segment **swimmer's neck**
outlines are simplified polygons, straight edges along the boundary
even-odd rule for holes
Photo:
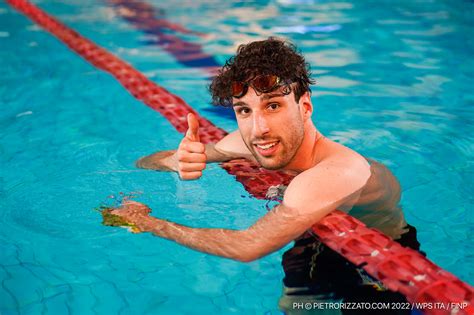
[[[325,137],[319,132],[311,121],[307,121],[304,127],[305,129],[303,141],[292,160],[289,164],[281,169],[289,173],[293,173],[298,174],[317,165],[323,158],[324,154],[323,144],[320,140]]]

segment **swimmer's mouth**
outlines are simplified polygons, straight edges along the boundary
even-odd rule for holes
[[[264,156],[267,156],[273,154],[276,150],[279,143],[279,141],[274,141],[272,142],[258,143],[254,143],[254,145],[259,153]]]

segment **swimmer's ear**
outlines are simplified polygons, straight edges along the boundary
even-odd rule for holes
[[[311,118],[313,111],[313,106],[311,101],[310,94],[309,92],[305,92],[300,98],[299,103],[301,111],[303,118],[304,121]]]

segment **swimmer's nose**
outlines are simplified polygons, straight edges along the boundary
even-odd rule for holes
[[[253,117],[253,129],[254,137],[259,138],[265,136],[270,130],[267,120],[263,115],[256,113]]]

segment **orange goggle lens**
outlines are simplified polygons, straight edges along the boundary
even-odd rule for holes
[[[236,81],[232,83],[232,96],[238,98],[243,96],[247,93],[249,85],[250,86],[257,91],[261,93],[267,93],[272,91],[279,86],[281,81],[279,77],[275,75],[260,75],[247,82],[240,82]]]

